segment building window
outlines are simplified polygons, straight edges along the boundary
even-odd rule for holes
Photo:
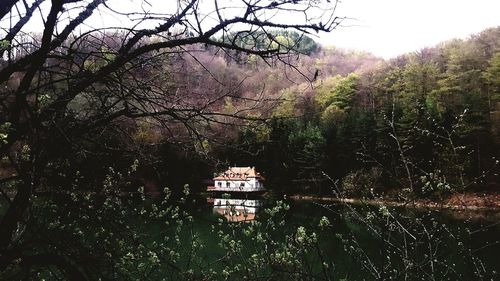
[[[222,187],[222,182],[218,182],[217,185],[218,183],[218,187]]]
[[[230,182],[226,182],[226,187],[229,188],[230,186]]]

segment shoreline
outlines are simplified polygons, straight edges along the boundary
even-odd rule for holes
[[[370,199],[348,198],[340,198],[324,196],[302,195],[293,195],[287,196],[290,200],[301,201],[316,201],[336,203],[344,203],[356,205],[387,206],[420,209],[446,210],[469,211],[491,211],[500,212],[500,202],[496,197],[500,197],[500,194],[496,195],[495,196],[494,200],[489,200],[488,198],[475,196],[471,196],[471,194],[461,194],[444,200],[440,202],[432,201],[428,199],[418,199],[407,202],[403,202],[389,199]],[[461,204],[456,204],[458,200]]]

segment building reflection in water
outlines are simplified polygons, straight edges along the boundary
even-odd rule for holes
[[[262,200],[254,199],[237,199],[209,198],[207,201],[211,204],[213,201],[213,211],[223,216],[230,222],[248,222],[254,220],[259,209],[262,205]]]

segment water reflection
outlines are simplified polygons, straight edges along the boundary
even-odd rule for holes
[[[208,198],[207,201],[208,203],[213,204],[213,212],[217,213],[223,216],[230,222],[248,222],[256,219],[256,214],[262,205],[262,200],[256,199],[234,199],[212,198]]]

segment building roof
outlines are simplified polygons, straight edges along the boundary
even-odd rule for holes
[[[248,179],[246,178],[257,178],[263,180],[265,179],[259,174],[261,173],[256,172],[255,167],[228,167],[230,168],[213,179],[216,180],[242,180],[244,181]]]

